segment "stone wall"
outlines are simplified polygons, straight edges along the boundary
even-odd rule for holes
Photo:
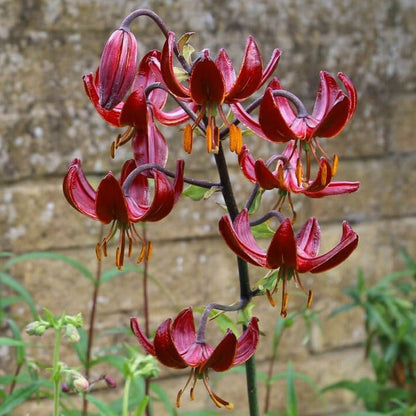
[[[306,373],[322,386],[343,378],[358,378],[368,372],[359,343],[363,340],[362,316],[355,312],[327,320],[329,313],[347,300],[340,290],[355,281],[358,267],[371,282],[402,266],[398,248],[403,247],[415,258],[416,204],[416,143],[414,139],[416,102],[415,33],[416,8],[414,1],[290,0],[250,1],[228,0],[147,0],[139,2],[101,0],[2,0],[0,8],[0,250],[21,253],[36,250],[51,250],[74,257],[94,270],[96,266],[94,249],[100,227],[74,211],[64,200],[60,186],[69,162],[79,156],[89,177],[98,179],[109,169],[117,171],[128,149],[121,149],[112,162],[108,155],[109,146],[116,133],[97,116],[84,93],[81,76],[96,69],[105,40],[126,14],[138,7],[153,8],[176,32],[196,31],[193,43],[197,48],[210,47],[213,52],[224,46],[235,62],[240,62],[246,37],[253,33],[266,60],[275,46],[283,51],[277,72],[284,86],[313,103],[321,69],[348,74],[358,88],[359,106],[353,121],[340,136],[325,143],[327,153],[337,152],[341,157],[338,179],[361,180],[361,189],[357,194],[320,201],[299,200],[300,223],[307,216],[316,215],[323,226],[323,251],[338,240],[343,219],[348,219],[360,235],[360,245],[348,261],[339,268],[305,280],[316,292],[313,308],[321,312],[323,331],[314,330],[310,342],[302,346],[303,329],[300,325],[290,330],[282,342],[278,370],[284,370],[289,359],[294,362],[295,370]],[[211,199],[198,203],[183,199],[168,219],[147,228],[155,247],[150,267],[150,274],[163,285],[163,291],[154,282],[150,288],[151,328],[184,307],[204,305],[212,301],[231,303],[237,299],[233,282],[235,260],[218,236],[216,221],[221,211]],[[16,268],[15,275],[25,285],[41,307],[46,307],[55,312],[82,313],[87,316],[92,287],[76,271],[56,262],[33,261]],[[98,321],[100,331],[116,326],[127,326],[129,315],[141,316],[142,306],[140,277],[125,274],[114,284],[104,285],[100,298]],[[344,393],[328,395],[324,406],[309,388],[300,383],[301,415],[320,415],[352,408],[352,397]],[[258,355],[260,369],[266,370],[273,328],[278,313],[263,301],[256,306],[265,335]],[[151,22],[142,17],[133,26],[141,51],[162,45],[162,36]],[[207,172],[215,179],[215,168],[199,144],[187,163],[187,176],[200,177]],[[235,374],[221,378],[216,389],[237,404],[237,411],[244,412],[243,387]],[[163,382],[173,401],[186,376],[163,371]],[[183,399],[183,409],[197,409],[205,405],[205,393],[199,390],[196,403]],[[179,138],[171,137],[171,160],[184,156]],[[284,384],[277,384],[273,393],[273,407],[284,402]],[[235,160],[230,157],[234,183],[242,180]],[[33,404],[21,410],[39,415],[48,413]],[[98,340],[103,346],[122,341],[113,335]],[[113,266],[111,256],[103,262],[104,269]],[[268,144],[257,144],[256,152],[266,151]],[[290,309],[303,304],[301,299],[290,303]],[[48,360],[48,352],[36,352],[43,360]],[[21,320],[25,324],[25,311],[19,311]],[[253,281],[260,271],[253,269]],[[125,341],[135,343],[130,336]]]

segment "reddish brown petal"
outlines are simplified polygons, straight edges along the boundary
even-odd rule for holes
[[[108,123],[116,127],[121,127],[120,120],[120,116],[123,103],[119,104],[111,110],[107,110],[100,106],[99,101],[97,85],[98,71],[95,77],[92,73],[87,74],[83,76],[83,80],[85,91],[88,97],[94,106],[99,115]]]
[[[262,80],[263,72],[261,55],[256,43],[250,35],[247,40],[242,66],[231,90],[227,91],[226,98],[226,102],[230,103],[243,100],[249,97],[258,89],[259,85]]]
[[[205,369],[211,368],[215,371],[220,372],[228,370],[233,364],[235,358],[237,343],[236,337],[230,329],[228,329],[224,337],[216,347],[208,359],[203,366],[201,366],[200,370],[201,374]]]
[[[289,126],[293,121],[288,122],[285,118],[282,111],[286,111],[286,106],[278,105],[277,106],[276,101],[280,102],[283,100],[275,100],[272,89],[268,88],[265,93],[259,109],[259,123],[264,133],[270,141],[277,142],[286,142],[292,139],[296,139],[300,138],[296,134]]]
[[[325,188],[330,184],[332,177],[331,166],[327,160],[321,157],[319,164],[319,169],[317,173],[316,177],[313,182],[309,182],[308,187],[304,189],[303,193],[308,192],[312,193],[320,191]]]
[[[286,190],[287,188],[286,184],[282,181],[279,180],[278,174],[274,175],[268,168],[262,159],[258,159],[255,163],[255,170],[256,178],[257,182],[261,188],[268,190],[276,188]]]
[[[296,269],[297,267],[297,249],[296,240],[290,219],[286,218],[280,225],[272,239],[267,252],[267,263],[269,268],[275,269],[283,265]]]
[[[132,148],[137,166],[138,166],[150,163],[154,163],[165,168],[167,162],[168,154],[168,146],[165,138],[155,124],[153,119],[151,110],[147,109],[148,113],[147,120],[147,125],[145,130],[137,130],[132,140]]]
[[[232,251],[238,256],[244,260],[252,264],[264,267],[266,267],[266,254],[257,244],[251,232],[247,209],[244,209],[236,218],[233,223],[229,216],[222,217],[219,222],[219,230],[224,240]]]
[[[297,236],[297,244],[298,248],[304,251],[308,256],[313,257],[317,256],[319,251],[321,236],[321,232],[319,224],[316,218],[311,217],[304,225],[298,233]]]
[[[146,98],[143,87],[135,90],[129,95],[124,104],[120,117],[120,125],[127,125],[136,127],[138,130],[147,131],[147,105]]]
[[[248,360],[254,353],[257,347],[259,335],[258,318],[253,317],[249,323],[247,328],[239,338],[238,337],[236,355],[232,366],[236,366],[241,364]]]
[[[192,308],[187,308],[178,314],[178,315],[173,322],[172,329],[172,338],[175,345],[179,353],[182,354],[196,341],[196,335],[193,315]]]
[[[207,103],[212,103],[223,104],[225,93],[225,85],[223,77],[220,71],[213,60],[209,56],[208,51],[205,51],[203,56],[194,64],[189,81],[191,97],[196,104],[203,105]]]
[[[76,209],[83,214],[89,217],[98,220],[95,210],[95,205],[96,193],[87,180],[81,168],[81,161],[78,159],[74,159],[70,166],[68,171],[63,181],[63,188],[64,194],[68,202]]]
[[[169,32],[167,39],[162,50],[161,63],[161,69],[164,81],[165,81],[166,85],[173,94],[181,98],[185,98],[189,97],[189,93],[188,89],[183,86],[178,80],[174,72],[173,60],[175,41],[175,36],[173,32]]]
[[[119,182],[110,171],[100,183],[97,189],[96,206],[96,210],[97,218],[102,222],[106,224],[114,220],[117,220],[126,225],[129,221],[128,217],[127,204]]]
[[[155,334],[154,341],[154,347],[156,356],[161,363],[169,367],[174,368],[185,368],[188,366],[179,353],[176,348],[171,335],[171,326],[172,320],[168,319],[159,326]]]
[[[338,182],[332,182],[324,189],[320,191],[314,192],[310,192],[305,191],[304,194],[311,198],[319,198],[334,195],[338,195],[350,193],[357,191],[359,189],[360,183],[358,182],[345,182],[342,181]]]
[[[238,161],[241,169],[246,178],[250,180],[251,182],[255,183],[256,181],[256,176],[254,167],[255,163],[255,161],[248,148],[247,145],[243,145],[241,152],[238,155]]]
[[[346,221],[343,222],[343,233],[340,242],[331,250],[325,254],[317,257],[311,258],[305,254],[299,252],[298,259],[298,272],[304,272],[309,271],[312,273],[319,273],[330,269],[342,263],[354,250],[357,247],[359,238]]]
[[[138,341],[143,348],[144,348],[146,352],[154,356],[156,355],[155,352],[153,344],[151,342],[143,332],[138,322],[137,318],[131,318],[130,321],[130,326],[132,331],[138,340]]]

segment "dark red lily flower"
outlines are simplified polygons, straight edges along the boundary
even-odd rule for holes
[[[159,326],[155,334],[153,342],[149,340],[142,330],[136,318],[131,318],[131,329],[146,352],[154,356],[163,364],[171,368],[180,369],[191,367],[191,372],[184,388],[178,392],[177,404],[179,408],[181,396],[191,379],[193,383],[190,392],[192,401],[195,384],[201,377],[203,382],[216,406],[232,408],[232,404],[216,395],[208,384],[207,375],[209,369],[219,372],[223,372],[248,360],[254,353],[257,346],[259,333],[258,320],[254,316],[238,340],[232,331],[228,330],[222,339],[215,348],[208,344],[200,333],[196,334],[192,309],[188,308],[182,311],[174,320],[168,319]]]
[[[100,78],[99,87],[99,102],[101,107],[110,110],[123,100],[123,99],[132,85],[137,69],[137,42],[135,37],[130,31],[120,28],[112,33],[104,48],[99,67]]]
[[[136,230],[134,224],[138,222],[159,221],[168,215],[178,200],[183,188],[183,178],[184,162],[178,160],[174,184],[166,175],[154,169],[136,175],[127,190],[123,190],[123,185],[128,177],[136,168],[135,160],[127,160],[123,166],[121,176],[118,181],[111,171],[102,179],[96,191],[92,187],[86,178],[81,168],[81,163],[80,159],[75,159],[71,164],[63,182],[63,189],[65,197],[74,208],[85,215],[104,224],[111,224],[110,230],[101,242],[97,244],[97,258],[101,258],[101,249],[106,256],[107,250],[107,244],[119,229],[120,233],[116,256],[116,266],[121,269],[123,265],[125,248],[128,247],[128,255],[131,255],[133,243],[142,245],[141,254],[144,253],[143,239]],[[149,177],[154,180],[153,200],[150,193]]]
[[[320,71],[320,82],[312,114],[308,114],[305,110],[293,109],[293,102],[285,96],[280,96],[277,90],[281,90],[281,83],[274,77],[265,93],[259,109],[259,120],[257,121],[247,114],[241,106],[233,106],[234,113],[245,125],[258,135],[272,142],[286,142],[290,140],[301,140],[309,142],[316,137],[333,137],[339,134],[352,117],[356,109],[357,103],[357,92],[350,79],[340,71],[337,75],[347,93],[342,90],[333,76],[327,72]]]
[[[228,128],[230,125],[222,109],[222,105],[236,103],[247,99],[263,85],[275,69],[279,61],[280,51],[275,49],[269,62],[264,71],[260,52],[253,38],[249,36],[247,40],[243,61],[238,75],[236,75],[233,65],[224,49],[221,49],[215,61],[211,58],[209,50],[205,49],[193,65],[190,72],[189,86],[186,86],[179,81],[175,74],[173,63],[175,40],[174,34],[170,32],[162,50],[161,67],[164,80],[170,91],[180,99],[191,102],[199,106],[198,116],[191,128],[185,129],[185,149],[190,151],[192,139],[192,130],[197,127],[203,118],[207,116],[206,137],[208,151],[216,151],[218,147],[219,133],[215,118],[215,114],[219,113],[222,120]],[[230,129],[231,136],[239,136],[239,129],[235,126]],[[230,140],[236,139],[230,136]]]
[[[135,75],[131,93],[123,99],[115,106],[109,110],[101,105],[100,88],[102,81],[101,67],[95,74],[90,73],[83,76],[83,80],[86,93],[99,115],[109,124],[116,127],[129,126],[123,134],[118,136],[112,146],[112,155],[115,149],[132,139],[132,146],[137,164],[155,163],[165,167],[167,158],[168,148],[164,137],[154,122],[153,116],[155,112],[157,117],[166,124],[180,124],[190,117],[180,108],[167,112],[163,111],[167,98],[167,93],[161,89],[153,89],[146,98],[145,91],[147,86],[163,81],[160,69],[160,51],[152,50],[144,56]]]
[[[321,236],[320,227],[316,218],[310,218],[296,235],[295,234],[290,220],[286,219],[282,222],[272,238],[267,251],[263,250],[257,243],[251,231],[247,209],[244,209],[232,222],[229,216],[222,217],[219,223],[219,230],[226,243],[236,255],[249,263],[269,269],[279,269],[278,280],[283,279],[282,302],[282,315],[286,315],[287,300],[288,296],[286,286],[287,281],[293,277],[295,281],[306,294],[298,274],[307,272],[318,273],[326,271],[338,265],[348,258],[358,244],[358,236],[346,221],[343,222],[343,232],[339,243],[325,254],[318,255]],[[308,305],[311,301],[312,293],[310,290]]]
[[[253,182],[258,184],[261,188],[268,190],[276,188],[291,193],[302,193],[311,198],[320,198],[325,196],[336,195],[355,192],[359,187],[359,182],[348,182],[344,181],[336,182],[332,182],[333,175],[331,166],[327,160],[322,157],[319,162],[319,169],[314,180],[310,180],[304,177],[299,153],[296,147],[296,142],[291,140],[281,155],[274,156],[270,161],[266,163],[261,159],[255,160],[248,150],[247,146],[244,145],[238,157],[240,166],[246,178]],[[274,170],[270,170],[269,165],[277,160]]]

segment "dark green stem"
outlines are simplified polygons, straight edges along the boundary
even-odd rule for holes
[[[220,141],[218,153],[215,156],[216,163],[222,188],[222,194],[230,216],[233,221],[235,219],[239,212],[233,191],[227,165],[224,154],[221,142]],[[255,358],[254,355],[245,363],[246,373],[246,379],[250,416],[260,416],[259,410],[257,388],[256,377]],[[249,302],[253,295],[250,286],[248,267],[247,263],[238,257],[237,258],[238,270],[239,274],[240,292],[240,299],[245,302]]]

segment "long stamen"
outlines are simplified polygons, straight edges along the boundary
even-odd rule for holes
[[[176,401],[176,407],[179,408],[180,406],[180,400],[182,395],[189,383],[192,378],[196,379],[195,368],[192,368],[187,380],[183,388],[178,391]]]
[[[203,377],[203,381],[206,388],[212,400],[217,407],[220,408],[224,406],[229,409],[233,409],[233,404],[223,399],[214,393],[209,385],[207,379],[206,374],[204,371]]]

